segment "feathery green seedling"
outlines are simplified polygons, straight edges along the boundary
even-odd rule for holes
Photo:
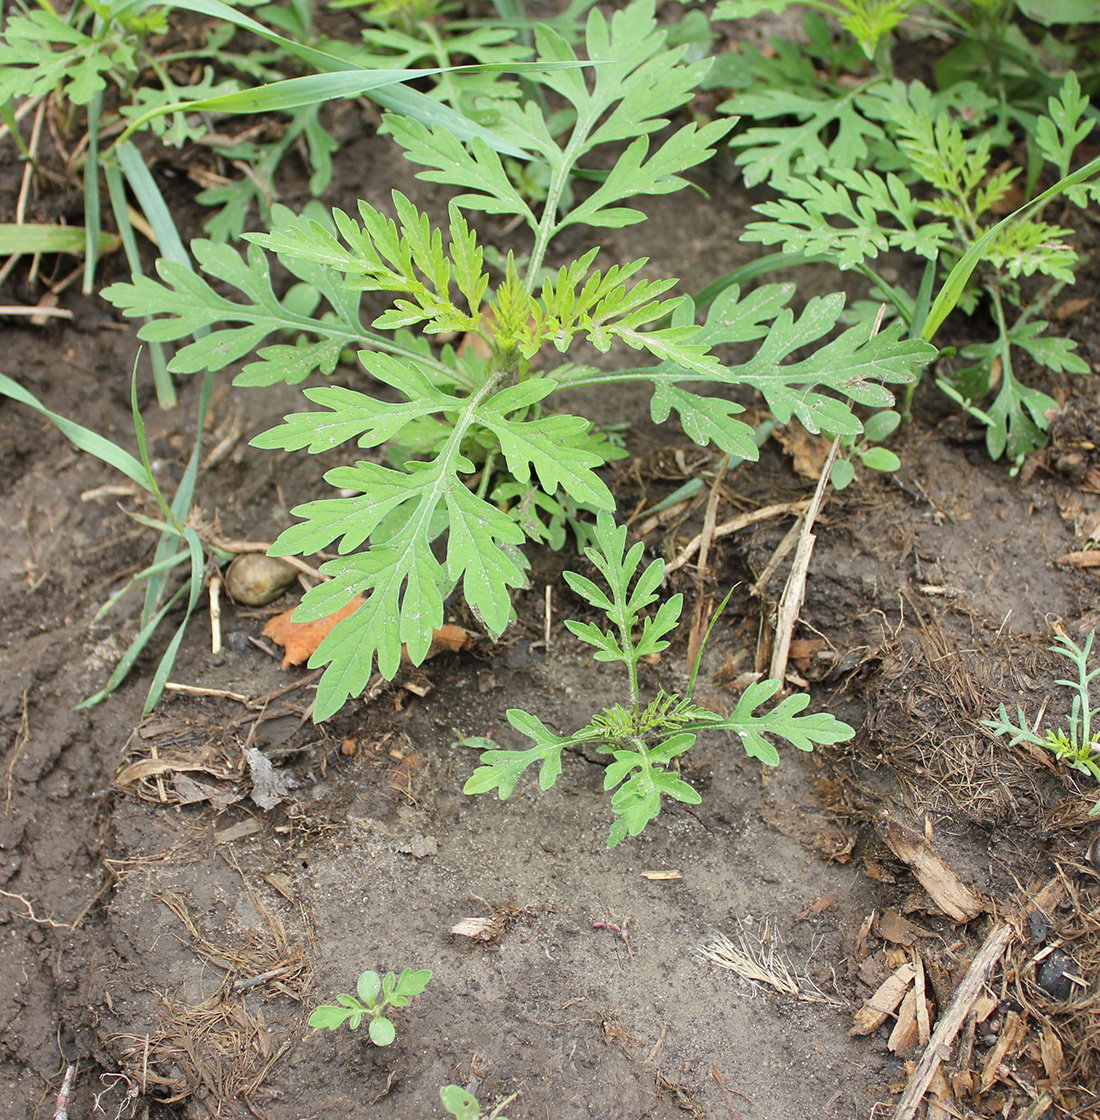
[[[376,971],[366,970],[358,978],[356,996],[344,993],[336,996],[339,1005],[320,1005],[309,1016],[309,1026],[336,1031],[345,1025],[351,1030],[357,1029],[365,1017],[368,1022],[368,1034],[371,1042],[380,1047],[392,1044],[396,1038],[396,1028],[385,1012],[391,1008],[397,1009],[405,1007],[410,999],[422,993],[432,977],[432,970],[424,969],[414,971],[406,967],[398,978],[392,971],[381,977]]]
[[[1059,679],[1054,682],[1073,692],[1068,728],[1048,728],[1044,736],[1039,734],[1039,723],[1029,724],[1022,707],[1017,707],[1017,723],[1011,722],[1004,704],[1000,705],[997,719],[981,721],[995,735],[1008,738],[1009,747],[1024,742],[1047,749],[1060,761],[1100,782],[1100,706],[1093,706],[1091,691],[1092,683],[1100,673],[1100,665],[1089,671],[1088,664],[1095,636],[1092,630],[1081,647],[1064,633],[1056,633],[1056,645],[1050,647],[1052,652],[1067,659],[1077,671],[1076,679]],[[1090,815],[1100,814],[1100,797],[1090,809]]]
[[[561,773],[563,752],[588,746],[612,757],[604,778],[604,790],[614,789],[610,808],[616,819],[610,829],[608,848],[616,847],[627,835],[636,836],[660,813],[662,796],[695,805],[702,800],[697,791],[678,776],[677,759],[692,748],[700,734],[721,730],[738,735],[746,753],[772,767],[779,764],[779,755],[769,736],[783,739],[804,751],[812,750],[815,744],[833,744],[851,739],[855,731],[828,713],[802,715],[810,697],[791,694],[770,710],[759,711],[782,687],[777,679],[754,682],[743,692],[733,713],[726,718],[692,702],[701,649],[684,697],[660,690],[651,702],[642,703],[638,672],[639,661],[666,649],[684,607],[682,594],[663,601],[652,615],[647,609],[657,602],[665,567],[664,560],[654,560],[639,573],[644,547],[641,541],[626,550],[627,527],[616,525],[610,512],[599,513],[594,533],[596,545],[584,551],[607,585],[607,591],[579,573],[567,572],[563,576],[571,589],[604,615],[612,626],[605,630],[591,623],[566,620],[566,628],[595,649],[594,660],[621,663],[627,671],[628,699],[597,713],[588,725],[565,737],[550,730],[536,716],[517,708],[506,712],[510,724],[536,744],[527,750],[488,750],[462,790],[469,795],[496,790],[501,800],[510,796],[520,776],[530,766],[539,765],[539,785],[544,791],[552,787]]]
[[[886,409],[894,403],[887,385],[907,385],[935,351],[894,324],[876,335],[864,324],[836,333],[844,296],[812,298],[797,316],[789,307],[794,285],[766,284],[749,293],[730,285],[714,298],[701,325],[690,300],[668,296],[675,280],[639,278],[645,259],[599,268],[595,247],[552,272],[542,268],[553,237],[570,226],[617,228],[645,220],[630,196],[672,193],[686,185],[683,172],[708,158],[730,122],[686,123],[655,142],[670,113],[689,100],[708,64],[684,62],[685,47],[667,49],[649,0],[638,0],[608,19],[596,10],[587,18],[586,50],[600,64],[584,71],[573,48],[548,26],[537,29],[531,78],[571,105],[570,125],[558,142],[535,101],[501,100],[497,136],[550,168],[547,197],[541,208],[520,194],[492,146],[404,118],[388,118],[389,129],[429,180],[463,188],[452,204],[445,235],[403,195],[394,192],[392,216],[361,201],[357,218],[336,209],[329,218],[274,210],[272,232],[252,235],[246,260],[228,246],[197,240],[191,250],[208,279],[172,261],[159,262],[160,283],[145,277],[109,288],[104,295],[129,316],[157,317],[138,334],[161,342],[209,331],[177,352],[170,369],[179,373],[216,370],[254,353],[236,383],[258,387],[330,372],[349,349],[389,395],[327,385],[304,391],[317,410],[298,414],[253,441],[257,446],[321,454],[353,441],[363,452],[358,462],[329,470],[326,482],[352,495],[316,500],[294,510],[300,520],[275,541],[274,554],[310,554],[335,544],[340,555],[321,567],[330,580],[308,593],[295,615],[300,620],[327,616],[361,593],[367,603],[335,627],[310,660],[325,666],[313,712],[322,721],[364,688],[375,662],[387,677],[397,672],[404,646],[414,664],[424,659],[448,598],[457,588],[489,634],[499,636],[514,616],[510,592],[526,585],[525,542],[562,542],[562,527],[615,504],[600,470],[623,451],[587,419],[553,410],[553,396],[576,387],[641,382],[652,384],[651,415],[660,424],[676,413],[688,437],[746,461],[759,458],[753,431],[725,391],[734,386],[758,388],[780,423],[796,415],[810,431],[862,432],[851,403]],[[492,284],[481,243],[463,211],[516,217],[531,230],[532,250],[525,263],[510,257]],[[608,369],[549,358],[583,341],[604,353],[619,342],[648,364]],[[566,188],[599,148],[627,143],[597,189],[574,199]],[[429,337],[447,331],[479,336],[490,357],[429,346]],[[724,344],[756,341],[758,352],[740,365],[725,365],[714,349]],[[269,252],[300,282],[281,300],[272,288]],[[366,327],[359,321],[361,292],[389,297],[389,307]]]
[[[458,1085],[448,1085],[440,1089],[441,1102],[446,1112],[457,1120],[508,1120],[501,1112],[520,1095],[518,1091],[512,1094],[490,1111],[483,1113],[479,1101],[470,1092]]]

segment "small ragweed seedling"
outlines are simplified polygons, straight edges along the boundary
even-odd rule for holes
[[[760,710],[781,688],[780,680],[759,680],[745,689],[733,713],[726,718],[692,702],[699,665],[698,658],[685,696],[660,691],[647,705],[641,701],[638,668],[642,659],[665,650],[683,609],[683,595],[674,595],[643,619],[643,613],[658,600],[657,590],[664,577],[664,560],[656,559],[639,573],[644,547],[641,541],[626,549],[627,527],[616,525],[610,512],[600,511],[593,533],[596,545],[584,553],[606,582],[607,592],[583,575],[565,572],[568,587],[605,615],[612,626],[606,631],[591,623],[569,620],[564,624],[574,635],[595,648],[594,660],[623,663],[627,671],[629,694],[627,705],[616,704],[595,714],[587,726],[565,737],[554,733],[535,716],[519,708],[507,711],[508,723],[536,744],[527,750],[487,750],[462,791],[470,795],[496,790],[501,801],[510,796],[525,769],[540,764],[539,785],[547,791],[562,772],[562,752],[589,746],[612,757],[604,777],[604,790],[616,789],[609,804],[614,818],[607,846],[612,849],[627,836],[637,836],[660,812],[662,796],[690,804],[700,804],[700,794],[679,776],[676,758],[691,749],[700,733],[725,730],[738,735],[746,752],[769,766],[778,766],[781,757],[768,736],[782,739],[807,752],[817,744],[835,744],[852,738],[854,730],[828,713],[801,714],[811,701],[807,695],[789,695],[772,708]],[[622,936],[624,929],[606,926]]]
[[[489,1112],[483,1113],[478,1099],[465,1089],[457,1085],[448,1085],[440,1089],[440,1095],[443,1106],[448,1113],[457,1120],[508,1120],[508,1118],[500,1115],[503,1109],[519,1096],[518,1092],[512,1094]]]
[[[1100,730],[1092,731],[1094,721],[1100,713],[1100,706],[1092,707],[1090,685],[1100,672],[1100,665],[1089,672],[1088,662],[1096,631],[1090,633],[1082,646],[1078,646],[1067,634],[1056,634],[1056,643],[1050,651],[1068,659],[1077,669],[1077,680],[1059,679],[1055,683],[1075,691],[1070,712],[1068,729],[1048,729],[1043,736],[1039,734],[1039,719],[1030,727],[1021,706],[1017,708],[1018,723],[1011,723],[1004,704],[1000,705],[997,719],[981,721],[998,736],[1010,736],[1009,745],[1014,746],[1022,742],[1042,747],[1052,752],[1058,760],[1066,763],[1100,783]],[[1090,815],[1100,813],[1100,798],[1090,810]]]
[[[406,968],[399,978],[391,971],[382,978],[376,971],[366,970],[359,976],[357,984],[357,997],[344,993],[336,996],[339,1006],[323,1005],[314,1010],[308,1021],[311,1027],[335,1030],[346,1024],[352,1030],[358,1028],[364,1017],[368,1018],[368,1034],[374,1045],[388,1046],[396,1039],[396,1030],[390,1019],[382,1013],[388,1008],[400,1008],[406,1006],[410,998],[423,992],[432,976],[432,971],[425,969],[415,971]]]

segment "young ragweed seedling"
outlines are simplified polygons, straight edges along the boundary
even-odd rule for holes
[[[360,975],[357,984],[357,997],[344,993],[336,996],[339,1006],[323,1005],[314,1010],[308,1021],[311,1027],[337,1030],[346,1023],[349,1029],[356,1030],[365,1016],[368,1020],[368,1035],[376,1046],[388,1046],[396,1039],[396,1030],[390,1019],[382,1013],[389,1007],[398,1008],[406,1006],[410,998],[420,994],[432,977],[432,971],[425,969],[415,971],[406,968],[398,979],[392,971],[381,977],[376,971],[366,970]]]
[[[1100,665],[1089,672],[1088,661],[1095,635],[1092,630],[1081,648],[1065,633],[1056,633],[1056,645],[1050,647],[1052,652],[1068,659],[1077,669],[1077,680],[1058,679],[1055,683],[1074,690],[1068,729],[1048,729],[1042,737],[1038,732],[1040,720],[1030,727],[1022,707],[1017,708],[1018,723],[1011,723],[1004,704],[1000,705],[997,719],[981,721],[998,736],[1010,736],[1009,746],[1025,742],[1042,747],[1052,752],[1058,760],[1067,763],[1079,772],[1091,775],[1100,784],[1100,731],[1092,731],[1094,720],[1100,712],[1100,707],[1092,707],[1090,685],[1100,672]],[[1100,814],[1100,797],[1090,811],[1090,815]]]
[[[810,702],[807,695],[789,695],[771,710],[756,712],[781,688],[778,680],[756,681],[745,690],[731,716],[721,716],[691,701],[700,662],[698,658],[685,697],[660,691],[647,705],[641,702],[638,672],[640,659],[665,650],[683,609],[683,595],[674,595],[643,621],[643,612],[658,600],[657,590],[664,576],[664,560],[654,560],[638,575],[644,547],[640,541],[626,551],[627,527],[616,525],[611,514],[601,510],[594,531],[595,546],[584,553],[604,578],[610,594],[582,575],[566,571],[565,578],[571,589],[605,614],[613,626],[606,631],[591,623],[569,620],[564,624],[573,634],[596,649],[594,660],[622,662],[628,673],[628,704],[616,704],[596,714],[587,726],[567,736],[556,735],[535,716],[517,708],[506,712],[510,724],[536,744],[526,751],[489,749],[463,789],[466,794],[497,790],[501,800],[510,796],[520,775],[530,766],[541,762],[539,785],[549,790],[562,771],[562,751],[589,745],[611,756],[603,788],[616,790],[610,802],[614,820],[607,845],[612,849],[628,835],[637,836],[660,812],[662,795],[692,805],[702,801],[698,792],[678,776],[675,759],[692,748],[700,732],[719,730],[735,732],[748,754],[771,766],[779,765],[779,754],[766,735],[781,737],[805,752],[819,744],[833,744],[851,739],[854,730],[828,713],[801,714]]]
[[[440,1089],[440,1095],[443,1106],[447,1112],[458,1120],[508,1120],[508,1118],[500,1115],[504,1108],[519,1096],[518,1092],[511,1095],[490,1111],[483,1113],[479,1101],[469,1091],[457,1085],[448,1085]]]

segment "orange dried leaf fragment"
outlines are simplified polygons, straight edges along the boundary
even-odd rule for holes
[[[356,611],[366,600],[362,597],[356,597],[343,608],[323,618],[307,622],[293,622],[293,609],[282,613],[270,620],[263,629],[262,633],[284,649],[282,668],[305,663],[328,634],[338,623]],[[433,632],[432,642],[427,656],[432,657],[443,651],[455,652],[471,647],[472,634],[459,625],[447,624]],[[408,660],[404,646],[402,652],[403,660]]]
[[[357,597],[341,609],[323,618],[307,622],[293,622],[294,608],[272,618],[264,627],[262,633],[284,649],[282,668],[302,664],[308,660],[331,630],[341,621],[356,611],[366,600],[362,597]]]

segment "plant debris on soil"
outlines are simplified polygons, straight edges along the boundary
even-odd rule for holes
[[[99,461],[75,451],[44,418],[0,400],[0,741],[4,748],[0,854],[0,1070],[11,1117],[423,1118],[440,1116],[439,1087],[463,1084],[489,1109],[507,1097],[512,1118],[643,1118],[1100,1117],[1100,882],[1090,781],[1027,744],[1011,747],[981,725],[1002,704],[1062,721],[1069,714],[1050,643],[1055,622],[1079,640],[1097,625],[1097,568],[1086,560],[1100,515],[1094,382],[1083,377],[1055,388],[1065,401],[1050,442],[1015,478],[922,388],[917,419],[893,444],[904,464],[896,477],[869,476],[824,501],[787,670],[826,709],[858,728],[855,740],[764,769],[729,740],[700,741],[684,764],[702,805],[670,804],[642,836],[608,853],[600,759],[573,755],[558,786],[543,795],[529,779],[505,802],[458,792],[479,761],[470,736],[518,746],[504,712],[529,707],[560,732],[582,725],[616,688],[560,623],[580,608],[559,575],[576,557],[543,553],[504,642],[492,646],[458,607],[436,658],[369,689],[326,724],[313,725],[308,654],[268,643],[273,617],[297,602],[297,585],[270,607],[223,603],[220,653],[196,615],[157,711],[139,720],[155,649],[108,702],[77,713],[73,705],[100,687],[134,632],[137,605],[93,622],[101,602],[147,562],[148,533],[127,516],[136,500]],[[703,608],[739,584],[704,653],[702,703],[731,709],[746,674],[767,666],[767,624],[790,568],[791,531],[816,486],[773,441],[758,464],[734,469],[651,421],[641,396],[581,401],[593,420],[629,420],[631,458],[613,479],[621,510],[653,555],[684,559],[667,582]],[[72,320],[5,324],[3,369],[58,411],[126,443],[135,341],[98,300],[67,290]],[[199,483],[204,512],[227,536],[272,541],[332,464],[253,450],[247,440],[297,405],[297,390],[233,391],[226,376],[214,401],[214,421],[236,435]],[[694,291],[752,255],[737,239],[750,211],[732,164],[720,157],[699,175],[706,199],[652,201],[645,253]],[[358,1032],[311,1031],[307,1016],[362,972],[432,968],[428,990],[396,1017],[397,1042],[377,1049]],[[444,214],[446,198],[425,188],[365,115],[350,125],[326,203],[383,202],[395,186]],[[175,411],[145,410],[157,470],[177,474],[186,462],[192,383]],[[1096,369],[1100,310],[1079,304],[1063,323]],[[684,679],[687,635],[645,670],[648,689]],[[689,476],[705,480],[700,501],[651,518],[647,512]],[[607,233],[603,251],[621,261],[638,255],[628,228]],[[5,152],[0,190],[11,192],[21,169]],[[824,282],[812,267],[794,276],[806,298]],[[283,201],[304,202],[305,182],[284,182]]]

